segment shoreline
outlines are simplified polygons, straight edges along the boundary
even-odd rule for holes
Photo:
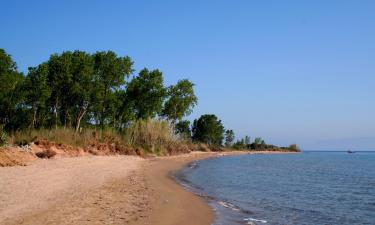
[[[216,215],[214,210],[209,204],[207,200],[187,189],[172,175],[174,173],[182,169],[193,161],[201,160],[216,157],[257,154],[291,154],[295,152],[288,152],[276,151],[272,152],[266,151],[253,152],[237,151],[231,151],[227,152],[193,152],[189,154],[165,157],[157,157],[149,162],[146,168],[146,179],[155,192],[153,196],[153,201],[151,205],[152,210],[145,219],[134,223],[134,225],[142,225],[146,224],[161,225],[173,225],[177,224],[184,225],[209,225],[215,223]]]
[[[202,225],[212,224],[215,219],[215,212],[204,199],[186,189],[171,176],[173,172],[181,169],[192,161],[229,155],[258,154],[274,154],[286,152],[249,152],[235,151],[233,152],[194,152],[177,156],[159,157],[144,159],[132,156],[87,156],[71,158],[40,160],[26,167],[6,167],[0,168],[0,217],[0,224],[118,224],[142,225],[147,224],[160,225],[189,224]]]

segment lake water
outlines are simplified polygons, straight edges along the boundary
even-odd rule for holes
[[[206,198],[217,214],[216,225],[255,224],[337,224],[341,225],[368,224],[375,224],[375,153],[358,152],[354,154],[349,154],[345,152],[309,152],[298,154],[286,154],[268,155],[264,154],[220,157],[194,162],[176,174],[177,179],[189,189]]]

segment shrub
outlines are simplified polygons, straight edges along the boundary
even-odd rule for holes
[[[296,144],[292,144],[288,146],[288,150],[295,151],[300,151],[300,149],[298,145]]]

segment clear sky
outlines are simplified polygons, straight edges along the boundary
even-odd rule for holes
[[[101,50],[112,50],[121,55],[129,55],[135,62],[136,70],[146,67],[151,69],[158,68],[163,71],[166,84],[171,84],[182,78],[188,78],[196,84],[196,92],[199,98],[199,103],[189,120],[206,113],[215,113],[223,122],[226,128],[232,128],[240,138],[245,135],[262,137],[268,142],[284,145],[296,142],[306,149],[336,149],[375,150],[375,1],[350,0],[256,1],[204,1],[200,0],[178,1],[79,1],[32,1],[2,0],[0,18],[0,48],[4,48],[17,62],[20,70],[26,72],[29,66],[34,66],[46,60],[53,53],[59,53],[65,50],[84,50],[90,52]]]

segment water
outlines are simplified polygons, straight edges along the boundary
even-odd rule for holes
[[[360,153],[350,154],[342,152],[336,153],[328,152],[324,153],[316,152],[309,153],[276,155],[248,155],[213,158],[192,163],[190,166],[178,172],[176,177],[189,189],[205,197],[217,213],[216,225],[253,224],[338,224],[342,225],[365,224],[375,224],[375,153]]]

